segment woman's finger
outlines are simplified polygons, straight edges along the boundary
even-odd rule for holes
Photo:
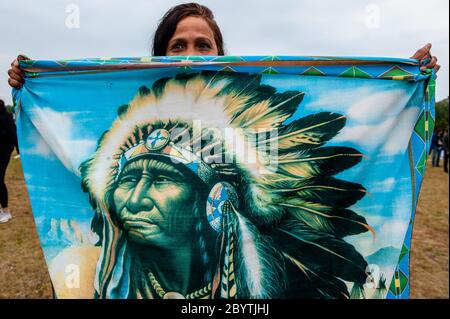
[[[428,64],[425,65],[425,67],[430,69],[433,68],[434,68],[434,67],[437,63],[437,57],[435,56],[433,56]]]
[[[12,67],[16,66],[14,67],[20,68],[20,66],[19,61],[24,60],[31,60],[28,57],[22,54],[19,54],[16,59],[15,58],[11,64],[11,68]]]
[[[441,67],[439,64],[436,64],[434,68],[434,72],[437,73]]]
[[[424,46],[417,51],[416,52],[411,58],[414,59],[421,60],[429,55],[429,52],[432,46],[429,42],[428,44]]]
[[[10,69],[9,71],[8,69],[8,74],[10,78],[22,83],[24,82],[24,81],[23,77],[18,74],[12,69]]]
[[[22,87],[22,83],[18,82],[18,81],[11,78],[9,78],[8,81],[8,83],[10,86],[18,89]]]
[[[31,59],[26,56],[27,55],[20,54],[17,56],[17,60],[20,60],[18,61],[23,60],[29,60]]]
[[[22,77],[25,77],[25,75],[23,71],[19,68],[20,67],[14,66],[11,68],[14,72],[15,73]]]

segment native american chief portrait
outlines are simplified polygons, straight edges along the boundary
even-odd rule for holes
[[[336,178],[337,174],[353,167],[361,161],[363,155],[351,147],[325,145],[345,126],[346,118],[340,114],[321,112],[292,119],[304,96],[303,92],[293,90],[281,92],[269,85],[262,84],[262,76],[223,72],[201,72],[160,79],[149,86],[143,86],[129,103],[118,108],[118,117],[99,140],[95,153],[80,166],[83,190],[88,193],[95,214],[91,227],[99,235],[98,254],[92,286],[94,298],[348,298],[351,287],[362,286],[366,281],[367,263],[355,247],[345,241],[345,237],[372,230],[363,217],[350,208],[366,194],[363,185]]]

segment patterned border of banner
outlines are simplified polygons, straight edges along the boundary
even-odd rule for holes
[[[426,167],[426,163],[430,152],[431,140],[435,124],[435,79],[434,72],[429,70],[425,73],[432,75],[425,88],[425,97],[420,114],[416,122],[408,147],[409,159],[412,181],[413,206],[414,210],[411,213],[411,218],[401,251],[398,263],[391,281],[386,298],[389,299],[410,299],[410,256],[412,232],[415,214],[415,210],[417,203],[420,190]]]
[[[294,74],[306,76],[333,76],[342,77],[399,80],[414,80],[423,79],[424,75],[418,71],[418,61],[410,59],[378,58],[331,57],[245,56],[197,57],[151,57],[129,58],[104,58],[50,61],[44,60],[23,60],[19,62],[29,77],[46,76],[52,75],[52,72],[58,72],[58,75],[62,75],[66,72],[78,71],[91,72],[120,71],[120,70],[154,68],[163,68],[168,66],[195,71],[199,66],[203,69],[215,71],[242,72],[269,74]]]

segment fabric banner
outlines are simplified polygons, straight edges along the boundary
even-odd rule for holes
[[[49,61],[39,60],[19,61],[27,74],[23,89],[13,92],[17,115],[19,141],[25,178],[39,237],[57,298],[185,298],[189,299],[238,298],[409,298],[409,252],[414,215],[434,125],[434,74],[432,70],[421,71],[417,60],[385,58],[253,56],[169,57],[113,58]]]

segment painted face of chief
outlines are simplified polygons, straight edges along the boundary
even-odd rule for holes
[[[153,159],[144,158],[131,162],[126,166],[121,174],[118,185],[113,194],[113,198],[117,217],[127,234],[129,239],[140,244],[164,248],[168,248],[183,243],[191,238],[194,227],[193,209],[194,201],[193,185],[183,173],[172,165]]]

